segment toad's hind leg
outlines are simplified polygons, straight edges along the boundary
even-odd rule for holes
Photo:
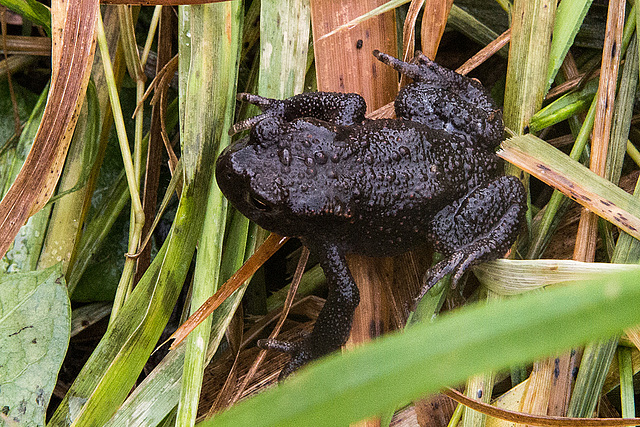
[[[258,345],[262,348],[273,349],[291,354],[291,358],[280,374],[279,380],[283,379],[296,370],[311,361],[339,349],[347,341],[351,328],[355,309],[359,302],[359,291],[350,273],[343,253],[334,245],[316,245],[310,244],[310,249],[320,257],[320,263],[325,273],[329,286],[329,291],[327,299],[317,319],[312,332],[300,342],[289,342],[269,339],[259,341]]]
[[[446,258],[434,266],[426,273],[423,287],[418,298],[422,297],[427,291],[448,273],[453,273],[452,284],[455,285],[469,267],[480,262],[496,259],[504,255],[515,241],[520,230],[526,209],[526,197],[524,188],[519,180],[512,176],[501,176],[481,187],[476,188],[467,195],[442,209],[434,218],[431,223],[430,237],[436,250],[444,254]]]
[[[418,122],[435,129],[440,129],[466,139],[473,141],[476,145],[494,149],[502,139],[504,130],[501,111],[494,103],[489,93],[479,81],[459,74],[439,65],[420,53],[410,62],[405,62],[375,50],[373,56],[415,81],[401,89],[394,103],[396,115],[405,119]]]

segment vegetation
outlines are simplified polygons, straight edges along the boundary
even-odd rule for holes
[[[395,412],[394,425],[507,425],[498,416],[529,425],[559,425],[558,417],[634,418],[634,376],[640,369],[639,289],[640,225],[638,130],[634,110],[639,78],[637,31],[639,9],[618,1],[563,0],[463,1],[340,1],[341,15],[332,0],[237,0],[212,2],[157,0],[151,6],[101,5],[95,0],[52,1],[50,8],[34,0],[1,0],[0,73],[0,250],[0,425],[286,426],[390,423]],[[285,242],[267,236],[229,206],[212,179],[216,155],[233,140],[228,131],[234,123],[257,112],[235,101],[240,91],[281,99],[308,90],[359,90],[368,100],[370,117],[388,116],[397,88],[397,74],[383,67],[372,73],[371,49],[382,49],[410,59],[417,46],[443,64],[483,80],[503,107],[508,134],[499,152],[509,172],[523,180],[531,198],[526,228],[507,259],[476,266],[464,289],[450,289],[446,279],[429,291],[412,315],[406,310],[429,263],[421,250],[396,260],[353,260],[352,268],[366,294],[377,295],[378,283],[396,285],[382,299],[363,301],[362,315],[367,331],[354,330],[354,341],[365,340],[372,325],[398,323],[403,329],[313,364],[277,387],[273,386],[284,357],[256,350],[255,339],[281,333],[291,337],[310,327],[323,301],[323,274],[316,264],[303,269],[308,253],[289,243],[268,266],[257,268]],[[164,344],[170,334],[221,288],[214,312],[170,352]],[[427,402],[447,402],[438,392],[447,387],[464,388],[468,407],[442,404],[435,410]],[[537,421],[504,412],[486,416],[482,401],[515,412],[543,415]],[[292,310],[292,320],[271,325],[281,312]],[[640,420],[600,421],[602,425],[636,425]],[[255,251],[258,255],[239,274],[233,275]],[[584,421],[564,419],[561,425],[586,425]],[[301,260],[293,275],[291,257]]]

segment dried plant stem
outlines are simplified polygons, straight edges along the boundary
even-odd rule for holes
[[[624,22],[624,14],[625,2],[620,0],[609,2],[609,8],[605,41],[603,53],[599,88],[598,92],[592,140],[591,161],[590,169],[599,175],[604,176],[607,156],[613,111],[617,82],[619,64]],[[582,210],[574,254],[574,259],[580,261],[593,261],[595,253],[595,245],[597,234],[597,216],[589,211]]]

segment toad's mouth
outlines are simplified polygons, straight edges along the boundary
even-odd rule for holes
[[[246,196],[249,185],[249,178],[246,173],[236,167],[234,160],[234,155],[239,148],[237,143],[224,149],[217,159],[215,167],[215,174],[217,185],[225,197],[241,212],[247,216],[248,204],[248,200]]]

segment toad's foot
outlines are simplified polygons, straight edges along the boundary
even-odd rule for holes
[[[273,339],[262,339],[257,342],[259,348],[273,350],[288,354],[292,357],[286,364],[280,373],[277,381],[282,381],[291,374],[309,362],[324,355],[325,354],[315,354],[308,338],[306,338],[298,342],[284,341]]]

